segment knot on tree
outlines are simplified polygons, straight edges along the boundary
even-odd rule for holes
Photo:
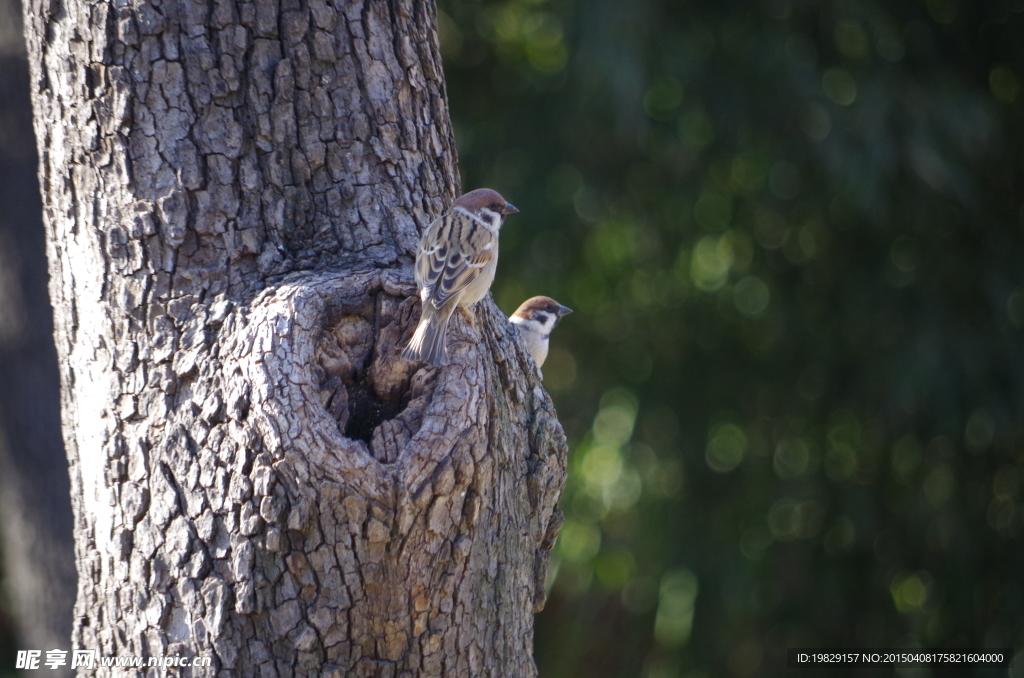
[[[391,463],[397,460],[399,452],[420,428],[425,410],[431,399],[436,374],[402,360],[399,354],[411,315],[412,299],[399,297],[379,289],[366,298],[366,303],[353,313],[342,310],[343,316],[325,326],[319,339],[316,354],[321,402],[326,410],[339,421],[339,429],[348,438],[365,442],[374,458],[383,463]]]
[[[496,656],[517,658],[495,674],[532,676],[532,614],[543,605],[548,556],[562,519],[556,505],[565,480],[566,444],[551,403],[516,332],[489,299],[475,306],[475,323],[457,314],[449,328],[450,363],[439,370],[401,360],[400,353],[420,316],[415,286],[401,270],[293,274],[226,316],[214,339],[217,361],[198,365],[198,379],[221,384],[226,402],[216,426],[226,426],[240,446],[232,468],[245,479],[227,480],[244,536],[222,555],[232,564],[229,585],[234,614],[253,620],[258,638],[277,656],[296,651],[307,668],[339,667],[340,675],[375,675],[382,664],[394,665],[395,674],[432,675],[437,661],[475,675]],[[259,658],[225,649],[224,668],[249,665]]]
[[[394,463],[422,426],[425,417],[436,419],[433,430],[471,426],[482,430],[489,426],[485,398],[490,387],[499,388],[516,403],[523,403],[527,386],[510,378],[510,359],[523,371],[520,382],[532,371],[510,334],[480,333],[465,316],[457,315],[449,327],[450,363],[440,370],[404,360],[400,356],[420,313],[414,284],[393,271],[350,274],[297,274],[256,298],[248,315],[248,325],[255,332],[257,345],[271,350],[251,354],[270,377],[274,372],[282,389],[272,392],[276,399],[288,394],[291,402],[309,399],[313,386],[322,411],[307,405],[300,410],[308,426],[332,428],[324,413],[336,420],[338,432],[347,439],[340,449],[355,445],[383,464]],[[488,383],[487,357],[494,349],[487,340],[501,341],[496,357],[500,368],[497,383]],[[477,325],[505,324],[505,318],[483,303],[476,310],[482,316]],[[439,382],[442,396],[433,398]]]

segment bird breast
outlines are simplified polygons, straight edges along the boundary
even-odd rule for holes
[[[493,254],[484,266],[479,275],[465,287],[460,297],[459,303],[462,307],[467,308],[479,301],[485,296],[491,285],[494,279],[497,267],[498,255],[497,247],[495,246]]]
[[[537,366],[540,367],[544,364],[549,348],[549,340],[546,336],[531,343],[530,347],[531,353]]]

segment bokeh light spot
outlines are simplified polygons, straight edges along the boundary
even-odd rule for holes
[[[830,555],[836,555],[847,549],[853,544],[856,534],[855,527],[852,521],[846,516],[842,516],[834,521],[826,533],[823,540],[823,546],[826,552]]]
[[[602,399],[601,407],[595,418],[593,428],[594,438],[597,444],[612,447],[621,445],[628,441],[631,437],[637,413],[637,401],[635,395],[624,389],[612,389],[605,393]]]
[[[683,100],[683,89],[679,81],[671,77],[663,77],[646,91],[643,101],[644,109],[651,118],[657,120],[668,120],[672,119]]]
[[[831,444],[824,458],[824,466],[826,474],[831,480],[838,482],[849,479],[856,471],[858,466],[857,452],[853,446],[843,443]]]
[[[993,68],[990,73],[989,80],[990,89],[994,97],[1001,102],[1009,104],[1015,101],[1019,93],[1019,83],[1017,78],[1013,71],[1007,66],[1000,65]]]
[[[597,578],[608,589],[617,590],[622,588],[629,580],[635,568],[635,559],[629,551],[621,548],[617,548],[607,553],[603,553],[597,557],[594,563],[594,571]]]
[[[764,186],[768,172],[768,168],[764,159],[754,154],[747,154],[737,157],[732,163],[730,174],[730,182],[733,187],[751,194],[759,192]]]
[[[782,440],[776,447],[773,462],[773,466],[776,473],[782,480],[792,480],[802,477],[808,470],[810,459],[810,451],[807,445],[801,438],[790,438]]]
[[[921,464],[923,457],[920,443],[915,436],[908,434],[899,438],[893,445],[891,457],[891,464],[893,473],[896,479],[904,483],[909,483],[914,473]]]
[[[767,286],[760,278],[753,276],[747,276],[737,282],[733,289],[733,301],[738,311],[747,317],[754,318],[761,316],[768,309],[770,294]]]
[[[926,603],[928,596],[928,588],[924,577],[919,573],[912,574],[899,574],[894,577],[890,586],[890,592],[897,610],[902,613],[912,612],[919,609]]]
[[[840,51],[846,56],[853,59],[863,59],[868,55],[869,45],[867,34],[859,23],[847,20],[838,23],[834,34],[836,45]]]
[[[623,463],[619,450],[609,447],[598,446],[590,449],[585,456],[581,465],[582,475],[588,487],[600,493],[602,489],[613,484],[619,480],[623,470]]]
[[[601,541],[601,532],[596,526],[567,518],[559,533],[558,540],[558,552],[566,561],[577,564],[589,562],[599,552]]]
[[[731,241],[728,236],[719,236],[707,235],[700,239],[695,246],[691,259],[690,274],[693,285],[704,292],[712,292],[722,288],[727,282],[730,269],[734,261],[734,254]]]
[[[890,248],[890,258],[894,266],[902,272],[913,272],[917,266],[918,262],[918,257],[915,245],[911,239],[905,235],[901,235],[895,239]]]
[[[763,208],[756,211],[754,222],[754,231],[755,237],[760,245],[768,250],[780,248],[787,240],[790,228],[785,218],[774,210]]]
[[[856,81],[848,71],[841,68],[830,68],[825,71],[822,80],[822,87],[826,97],[838,105],[847,106],[853,103],[856,99],[858,92]]]
[[[708,230],[719,232],[728,228],[732,215],[732,210],[729,199],[720,193],[713,191],[704,191],[696,202],[694,208],[694,216],[697,224]]]
[[[995,422],[990,412],[982,407],[973,412],[968,419],[965,429],[964,437],[968,450],[975,454],[983,453],[992,443],[995,433]]]
[[[767,550],[772,544],[774,540],[769,529],[763,525],[758,524],[747,528],[742,534],[740,540],[740,549],[744,556],[751,560],[759,560],[763,558]]]
[[[713,470],[720,473],[724,473],[734,470],[742,461],[747,451],[748,445],[748,439],[742,429],[734,424],[723,424],[714,429],[708,443],[705,454],[707,464]]]
[[[1007,312],[1010,320],[1013,325],[1020,327],[1024,326],[1024,291],[1018,289],[1009,295],[1007,302]]]
[[[904,42],[899,32],[892,26],[880,23],[875,29],[876,38],[875,43],[875,47],[879,55],[888,61],[893,62],[899,62],[904,57],[906,50]]]
[[[811,103],[806,107],[802,120],[802,128],[805,134],[811,139],[815,141],[821,141],[825,139],[831,130],[832,124],[832,120],[826,108],[820,104],[816,103]]]
[[[655,637],[661,644],[671,647],[678,647],[687,643],[691,634],[695,604],[699,589],[698,577],[689,569],[681,568],[667,572],[662,578],[654,632]]]
[[[1006,536],[1016,536],[1018,524],[1018,512],[1016,502],[1005,496],[996,496],[990,501],[986,514],[987,520],[991,528],[997,532],[1004,533],[1010,533]]]
[[[789,541],[799,538],[803,528],[802,515],[799,503],[792,499],[786,498],[776,502],[768,512],[768,525],[774,538],[780,541]]]
[[[714,124],[706,112],[701,109],[697,108],[689,111],[682,115],[679,122],[679,133],[683,142],[693,149],[701,149],[710,145],[716,139],[716,132]]]
[[[949,465],[943,463],[932,470],[925,479],[922,488],[926,499],[933,508],[940,508],[950,500],[955,488],[956,480],[952,470]]]

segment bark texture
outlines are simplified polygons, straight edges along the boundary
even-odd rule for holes
[[[37,160],[32,129],[27,57],[21,34],[21,4],[13,0],[0,0],[0,221],[0,499],[6,591],[15,614],[20,648],[42,650],[69,646],[72,612],[76,587],[67,463],[60,431],[60,400],[57,358],[52,339],[53,331],[52,314],[47,294],[46,253],[37,179]]]
[[[452,363],[441,370],[418,369],[397,356],[419,313],[410,268],[420,232],[456,195],[455,157],[430,2],[336,0],[30,0],[26,15],[62,383],[65,439],[71,464],[79,583],[74,644],[105,654],[211,656],[214,666],[185,675],[332,676],[532,676],[532,614],[543,602],[547,556],[561,520],[556,505],[565,474],[565,439],[531,361],[511,327],[488,298],[450,328]]]

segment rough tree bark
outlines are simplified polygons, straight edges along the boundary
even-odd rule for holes
[[[565,473],[565,442],[550,402],[512,328],[488,298],[477,307],[475,323],[459,316],[450,330],[451,364],[441,370],[419,369],[397,357],[419,314],[410,267],[420,232],[456,195],[455,159],[431,3],[389,0],[28,0],[26,20],[62,383],[65,440],[70,462],[80,585],[74,632],[75,646],[116,654],[212,656],[214,666],[192,675],[315,676],[531,676],[533,611],[543,603],[546,560],[561,519],[556,504]]]
[[[21,33],[21,5],[15,0],[0,0],[0,221],[0,508],[6,588],[15,615],[21,648],[68,648],[71,632],[71,616],[76,587],[67,463],[60,431],[60,398],[57,359],[52,340],[53,330],[52,314],[47,294],[46,254],[36,170],[38,166],[32,129],[28,65]],[[67,670],[53,675],[71,675]]]

